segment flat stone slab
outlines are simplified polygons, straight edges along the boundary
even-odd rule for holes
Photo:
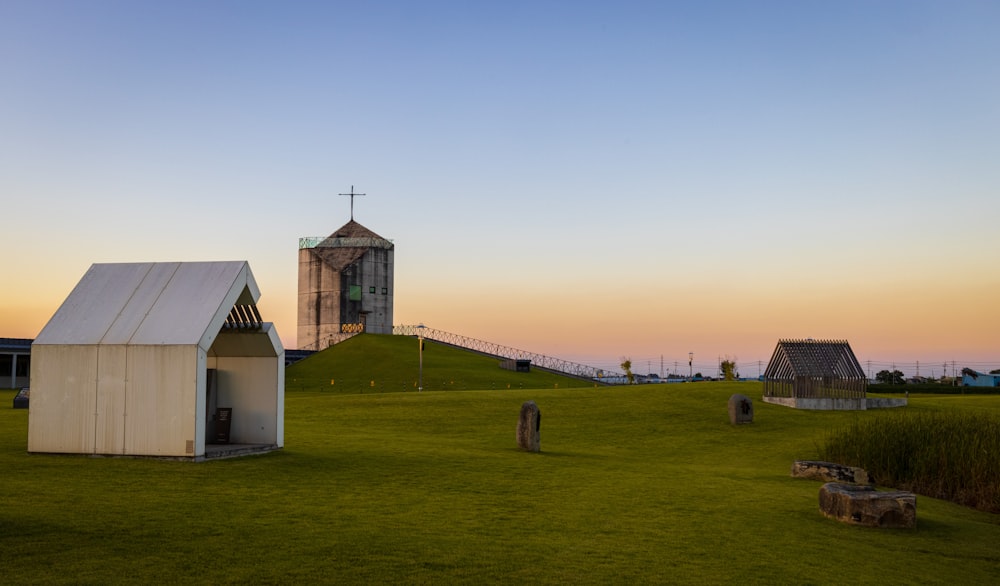
[[[916,497],[913,493],[902,491],[878,491],[873,487],[839,483],[827,483],[822,486],[819,493],[820,510],[825,516],[845,523],[870,527],[901,528],[916,528]]]
[[[831,462],[817,461],[794,461],[791,470],[791,477],[802,478],[830,482],[851,483],[865,485],[870,485],[875,483],[863,468],[847,466]]]

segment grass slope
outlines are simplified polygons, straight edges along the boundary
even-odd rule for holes
[[[336,393],[402,392],[417,391],[419,375],[419,355],[418,342],[415,338],[403,336],[365,334],[357,336],[290,366],[286,373],[286,390],[319,390]],[[426,340],[423,355],[423,390],[462,390],[594,387],[593,383],[551,373],[534,368],[527,374],[500,369],[498,359]]]
[[[813,457],[827,433],[872,413],[805,412],[756,402],[753,425],[729,426],[725,403],[734,391],[759,398],[759,383],[704,383],[700,384],[602,388],[332,395],[324,391],[289,391],[286,400],[286,449],[262,456],[202,463],[26,454],[27,411],[10,409],[13,391],[0,391],[0,571],[4,584],[223,583],[651,583],[859,583],[986,584],[1000,576],[1000,518],[934,499],[918,497],[918,529],[907,531],[858,528],[826,519],[817,510],[819,483],[789,477],[792,460]],[[542,412],[542,454],[517,451],[514,435],[520,404],[535,399]],[[933,412],[951,409],[1000,412],[998,397],[910,397],[914,410]]]

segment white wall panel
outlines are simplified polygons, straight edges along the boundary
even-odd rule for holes
[[[275,385],[279,383],[279,373],[283,375],[283,361],[279,362],[272,358],[234,357],[219,357],[217,361],[220,376],[219,381],[219,407],[233,407],[231,426],[231,443],[278,444],[279,430],[277,423],[278,404],[279,400],[275,393]],[[283,391],[283,378],[280,382]],[[283,392],[281,398],[283,404]]]
[[[30,385],[28,452],[79,453],[93,453],[94,444],[97,365],[97,346],[87,345],[43,345],[33,346],[32,355]]]
[[[125,453],[135,455],[168,456],[192,456],[187,450],[187,442],[196,440],[195,420],[199,359],[196,345],[177,346],[131,346],[128,355],[128,368],[130,375],[126,388],[126,408]]]
[[[94,452],[98,454],[123,454],[125,446],[124,437],[126,398],[126,382],[129,374],[127,370],[127,347],[123,345],[102,345],[98,347],[97,368],[97,386],[95,420],[96,424]]]

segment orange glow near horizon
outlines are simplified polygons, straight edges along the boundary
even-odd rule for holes
[[[742,286],[740,291],[720,283],[654,287],[632,293],[621,291],[596,296],[555,291],[516,295],[510,290],[482,292],[443,304],[420,298],[397,304],[397,321],[421,321],[431,327],[535,351],[553,354],[591,355],[666,354],[683,357],[695,346],[712,354],[729,354],[754,359],[768,359],[776,341],[783,338],[847,339],[860,357],[912,359],[958,356],[973,359],[1000,359],[996,343],[1000,320],[989,286],[972,288],[958,282],[945,282],[916,284],[869,284],[836,290],[806,289],[788,295],[767,291],[768,285]]]
[[[768,360],[778,338],[848,339],[860,359],[939,360],[1000,360],[997,344],[1000,314],[995,308],[994,286],[971,286],[956,280],[925,280],[921,282],[872,282],[839,287],[808,285],[793,291],[765,282],[660,282],[648,277],[628,290],[580,280],[555,288],[527,289],[517,284],[498,286],[470,284],[447,295],[414,292],[405,282],[398,288],[395,303],[395,324],[423,323],[429,327],[552,356],[666,356],[675,361],[693,351],[704,357],[728,355],[750,360]],[[34,338],[71,290],[79,276],[51,281],[37,291],[9,291],[0,311],[4,337]],[[263,294],[259,305],[264,318],[275,323],[285,348],[296,348],[296,285],[257,276]]]

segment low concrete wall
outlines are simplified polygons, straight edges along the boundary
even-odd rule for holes
[[[761,398],[764,402],[769,403],[781,405],[789,407],[795,408],[796,404],[796,399],[792,398],[784,397],[771,397],[765,396]]]
[[[906,406],[908,403],[908,399],[904,398],[867,398],[867,409],[872,409],[893,408]]]
[[[907,399],[889,398],[859,398],[855,399],[831,398],[805,398],[771,397],[764,396],[763,402],[787,406],[792,408],[810,410],[862,410],[901,407],[907,405]]]

